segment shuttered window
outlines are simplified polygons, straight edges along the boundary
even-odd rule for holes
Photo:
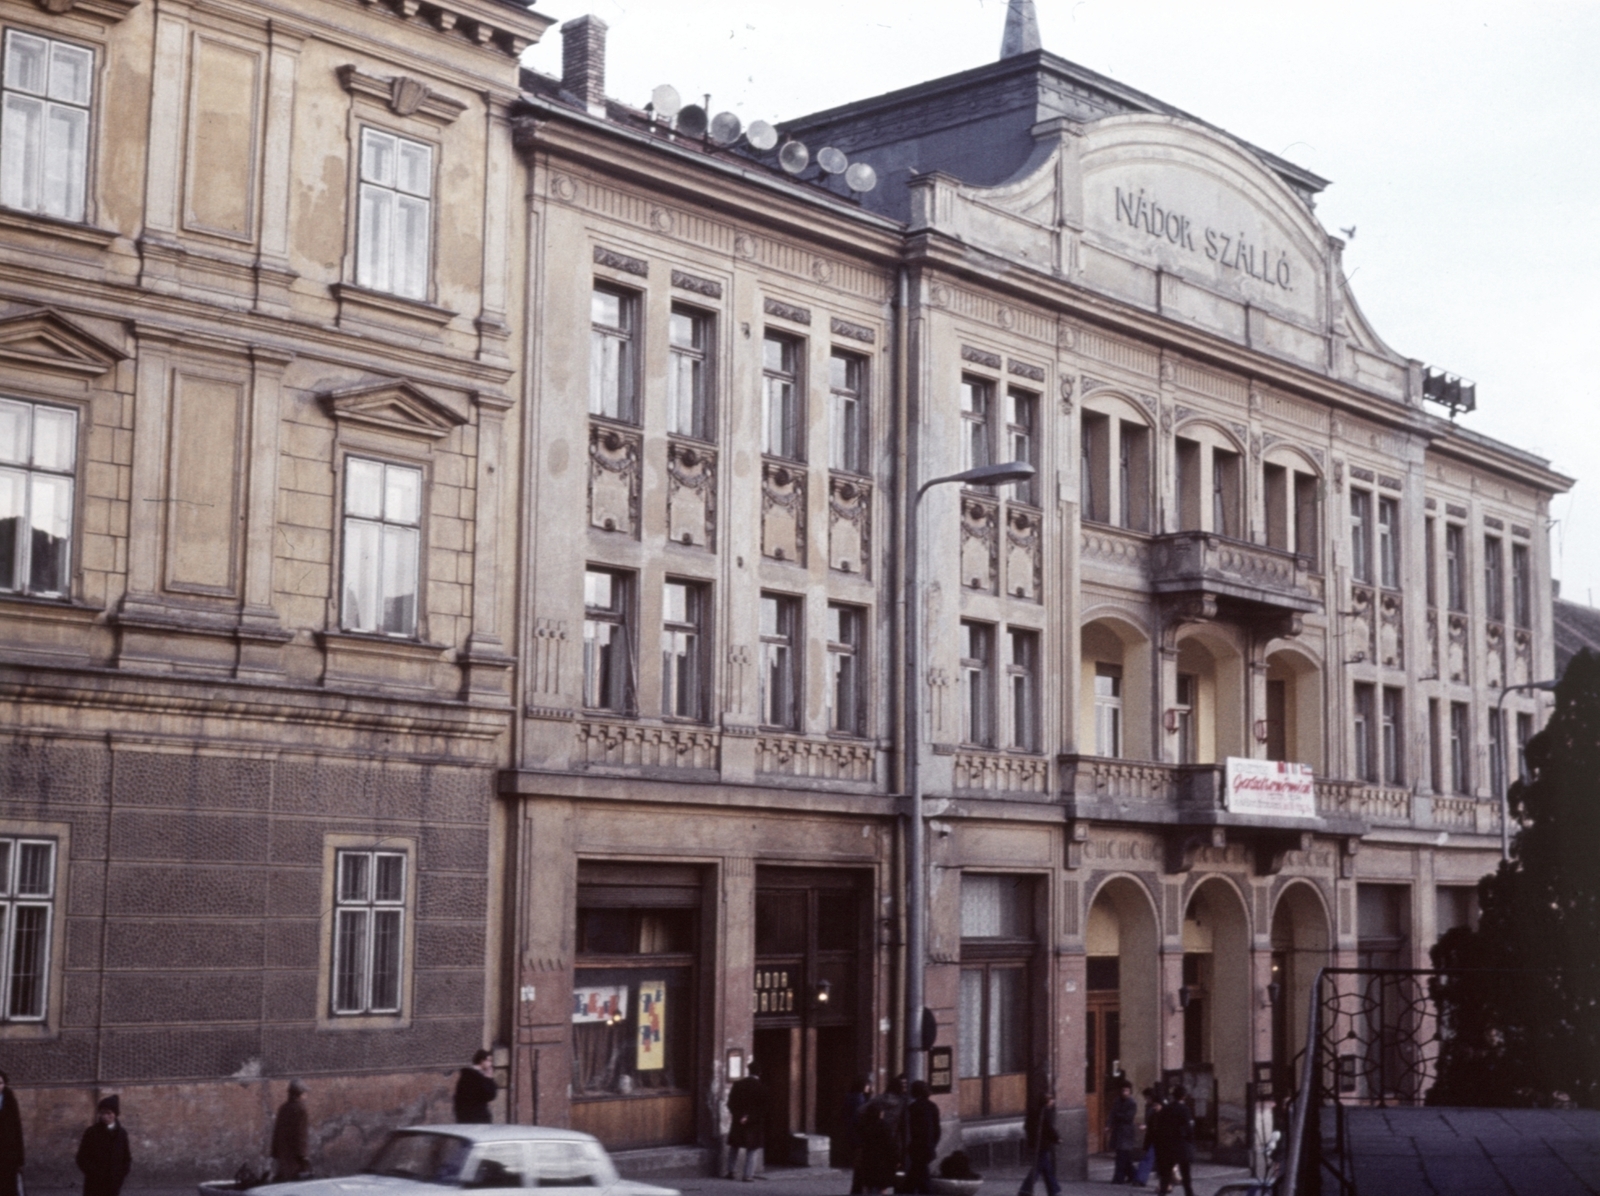
[[[432,148],[424,144],[369,128],[362,130],[360,162],[360,205],[358,224],[357,283],[361,286],[415,300],[427,299],[431,214]]]
[[[12,29],[5,34],[3,78],[3,95],[0,99],[0,203],[6,207],[78,222],[84,220],[89,132],[89,108],[93,83],[94,55],[89,49]]]

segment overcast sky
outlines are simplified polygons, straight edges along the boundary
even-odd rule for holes
[[[1356,228],[1343,257],[1358,301],[1378,332],[1396,351],[1477,381],[1479,409],[1464,424],[1543,455],[1580,482],[1551,505],[1553,569],[1567,599],[1600,604],[1600,186],[1600,3],[1477,2],[1197,3],[1192,0],[1038,0],[1044,48],[1169,102],[1332,180],[1317,206],[1325,229]],[[745,119],[782,120],[980,65],[998,57],[1006,0],[691,0],[539,0],[539,10],[566,19],[590,10],[609,22],[608,93],[642,107],[656,83],[671,83],[689,100],[709,91],[713,110],[730,109]],[[535,69],[560,74],[560,39],[554,29],[526,58]]]

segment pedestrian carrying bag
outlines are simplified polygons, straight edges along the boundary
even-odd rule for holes
[[[1143,1186],[1147,1183],[1154,1165],[1155,1156],[1154,1147],[1147,1149],[1143,1157],[1138,1164],[1134,1176],[1135,1183]]]

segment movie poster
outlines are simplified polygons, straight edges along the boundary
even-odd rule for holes
[[[645,980],[639,984],[639,996],[636,1060],[636,1070],[658,1070],[664,1068],[664,1040],[666,1005],[666,984],[664,980]]]
[[[613,1023],[623,1021],[627,1016],[628,989],[626,985],[606,986],[579,986],[574,989],[574,997],[572,1019],[573,1023]]]

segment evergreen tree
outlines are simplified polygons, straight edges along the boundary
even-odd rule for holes
[[[1600,657],[1586,650],[1571,661],[1556,691],[1557,706],[1549,724],[1526,747],[1530,779],[1512,786],[1509,805],[1521,826],[1511,846],[1511,858],[1479,884],[1481,915],[1478,929],[1453,928],[1432,950],[1438,969],[1497,969],[1477,974],[1448,975],[1433,982],[1442,1038],[1438,1082],[1428,1098],[1435,1105],[1549,1106],[1571,1101],[1584,1108],[1600,1108]]]

